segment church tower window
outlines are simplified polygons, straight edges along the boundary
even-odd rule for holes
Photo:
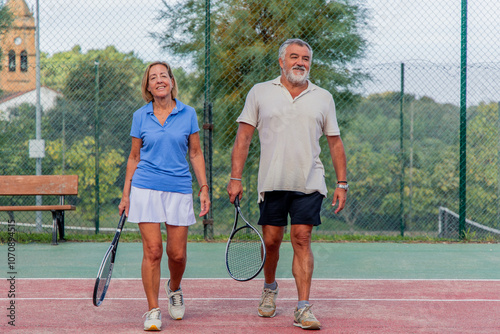
[[[16,70],[16,56],[14,51],[12,50],[10,50],[8,55],[9,57],[9,71],[11,72],[15,72]]]
[[[20,54],[20,66],[21,72],[27,72],[28,70],[28,58],[26,50],[22,50]]]

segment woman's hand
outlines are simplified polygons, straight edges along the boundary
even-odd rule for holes
[[[204,186],[206,187],[202,187],[202,188],[199,195],[200,199],[200,203],[201,211],[199,215],[200,217],[204,216],[209,213],[211,203],[209,194],[208,187]]]
[[[128,217],[130,202],[130,201],[129,197],[122,197],[121,201],[118,207],[119,211],[119,215],[121,215],[125,210],[125,215]]]

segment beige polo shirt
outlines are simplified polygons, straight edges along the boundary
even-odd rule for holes
[[[320,137],[324,134],[330,136],[340,135],[333,97],[328,91],[317,86],[308,81],[308,88],[294,99],[278,79],[257,84],[248,93],[243,111],[236,121],[252,125],[258,129],[261,149],[258,177],[259,202],[263,201],[265,192],[274,190],[297,191],[309,194],[317,191],[326,196],[327,190],[324,174],[324,167],[319,157],[321,149],[319,143]]]

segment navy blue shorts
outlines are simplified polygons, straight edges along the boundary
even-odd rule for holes
[[[324,196],[318,192],[310,194],[306,194],[294,191],[273,191],[265,193],[263,202],[259,203],[260,212],[259,225],[287,226],[288,222],[288,215],[290,215],[292,225],[297,224],[313,225],[317,226],[321,224],[320,215],[321,207]]]

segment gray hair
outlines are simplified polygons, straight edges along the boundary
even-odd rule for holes
[[[281,58],[283,62],[284,60],[285,62],[285,57],[286,49],[287,49],[289,45],[295,44],[301,46],[306,46],[309,50],[311,54],[311,58],[310,61],[312,62],[313,51],[310,45],[306,42],[300,39],[296,38],[292,39],[287,40],[280,46],[279,51],[279,58]]]

